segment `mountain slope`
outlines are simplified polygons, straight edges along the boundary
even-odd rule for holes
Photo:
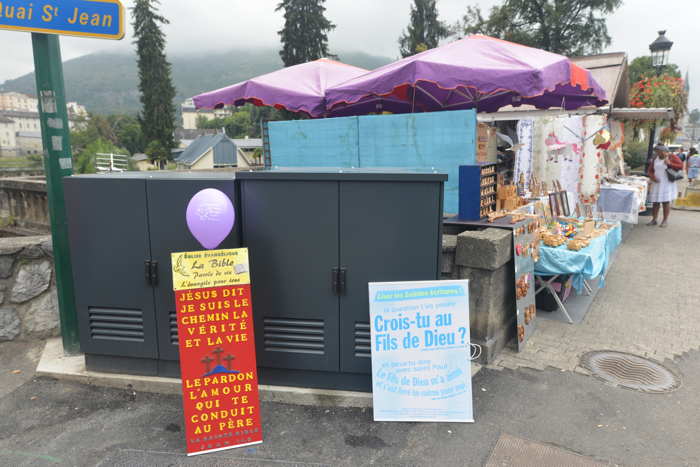
[[[67,99],[71,101],[76,101],[86,106],[90,112],[103,114],[116,113],[136,113],[140,108],[135,54],[123,54],[95,53],[64,62],[64,75]],[[172,63],[174,83],[177,91],[177,103],[196,94],[226,86],[283,67],[276,50],[271,49],[251,50],[235,50],[219,53],[208,53],[196,55],[176,55],[170,58]],[[390,62],[391,58],[374,56],[359,52],[340,53],[340,59],[346,63],[369,69],[376,68]],[[4,91],[15,91],[35,95],[34,73],[30,73],[15,79],[6,81],[0,88]]]

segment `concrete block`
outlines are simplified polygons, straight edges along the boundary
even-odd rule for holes
[[[443,253],[454,252],[456,248],[457,244],[457,235],[442,235],[442,249]]]
[[[454,253],[447,253],[443,252],[442,254],[441,269],[441,273],[449,275],[451,277],[454,271]]]
[[[491,341],[494,339],[501,340],[510,334],[510,329],[515,318],[515,289],[512,263],[508,263],[493,271],[475,268],[458,267],[458,279],[468,279],[470,283],[470,324],[471,336],[485,342]]]
[[[512,232],[506,229],[488,228],[487,229],[478,231],[465,231],[457,236],[456,257],[456,264],[467,267],[491,270],[496,270],[511,260],[513,255],[512,248]]]

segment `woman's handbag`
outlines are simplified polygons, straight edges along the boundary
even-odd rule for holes
[[[684,178],[683,171],[681,170],[676,170],[669,167],[668,166],[665,170],[668,178],[670,182],[674,182],[676,181]]]

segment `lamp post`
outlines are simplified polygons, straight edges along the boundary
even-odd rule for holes
[[[658,36],[649,46],[650,51],[651,53],[652,65],[655,69],[656,76],[661,75],[669,60],[669,56],[673,43],[665,36],[666,30],[658,30]],[[656,129],[656,124],[654,123],[651,128],[650,133],[647,159],[647,163],[652,159]]]

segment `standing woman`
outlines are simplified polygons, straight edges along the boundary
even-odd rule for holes
[[[687,167],[687,176],[690,185],[695,179],[700,178],[700,156],[698,153],[697,149],[693,147],[690,150],[686,161]]]
[[[657,225],[657,221],[660,205],[663,204],[663,220],[659,227],[666,227],[670,211],[670,203],[677,198],[678,190],[676,182],[670,180],[666,172],[667,168],[678,170],[683,170],[683,163],[676,155],[669,152],[667,146],[657,145],[654,150],[654,157],[650,162],[647,174],[651,181],[651,185],[649,189],[649,201],[653,203],[652,220],[646,225]]]

